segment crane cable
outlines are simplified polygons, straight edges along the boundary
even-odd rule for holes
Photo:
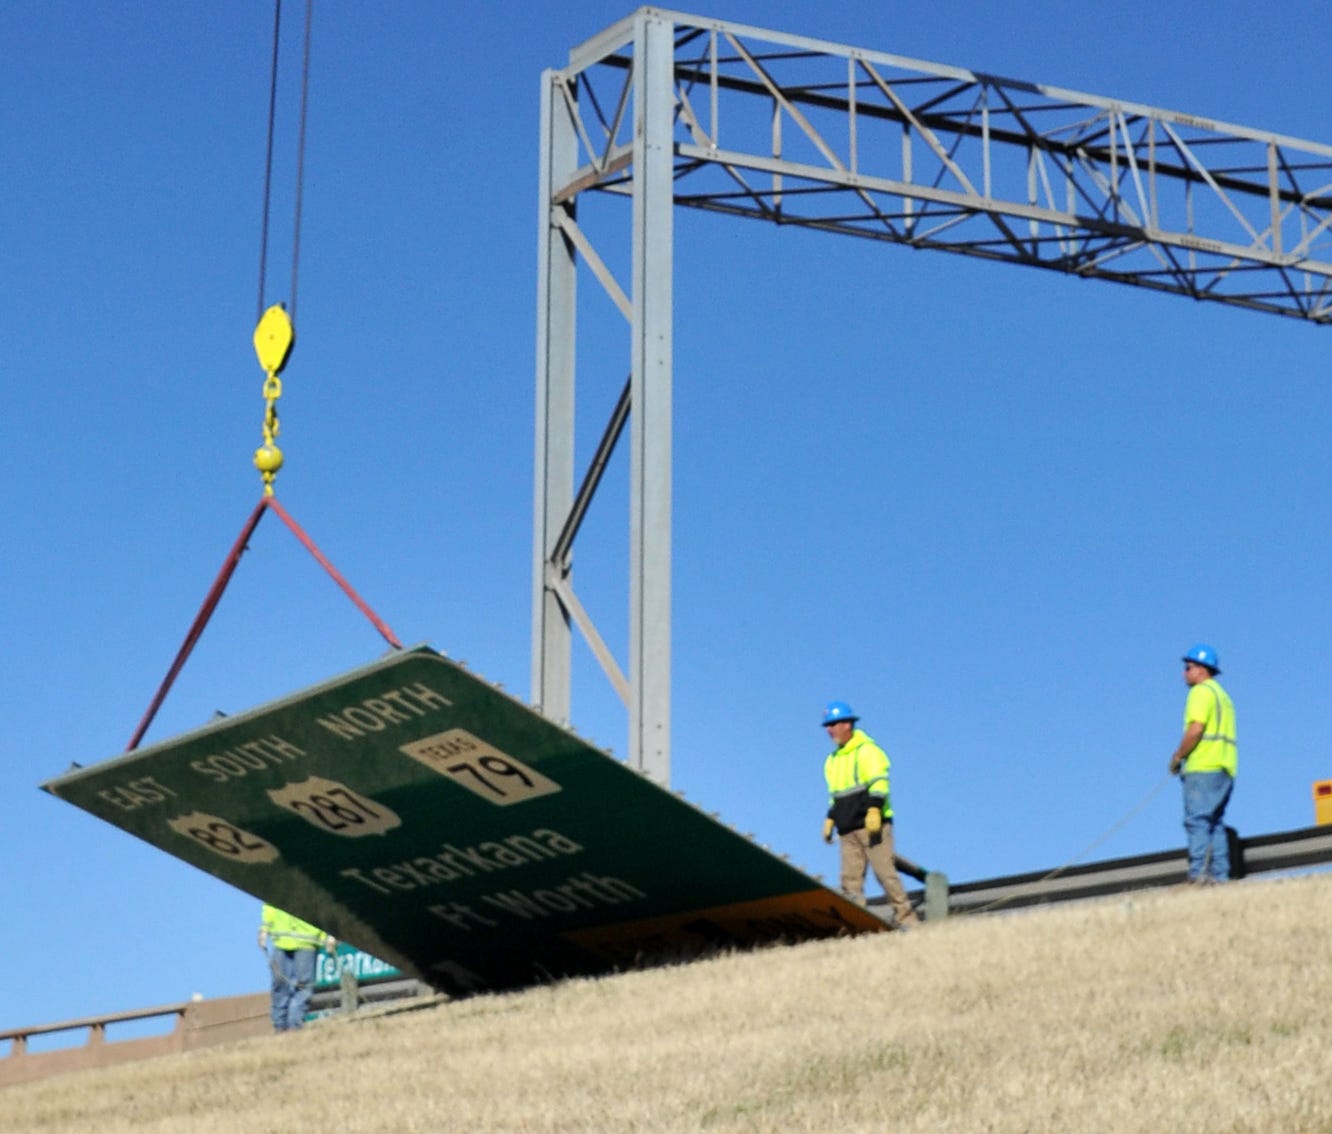
[[[272,189],[272,178],[278,81],[281,14],[281,0],[275,0],[275,11],[269,101],[259,263],[257,318],[261,318],[265,310],[265,298]],[[303,186],[304,159],[308,113],[308,101],[313,0],[307,0],[305,13],[295,190],[290,310],[291,318],[295,319],[298,278]]]
[[[282,394],[280,373],[289,358],[295,336],[294,325],[298,285],[303,194],[304,155],[306,142],[313,0],[306,0],[304,26],[299,117],[296,162],[293,238],[289,311],[281,302],[266,308],[265,301],[272,193],[272,182],[281,32],[281,0],[275,0],[273,42],[270,84],[258,276],[257,324],[254,334],[255,351],[266,376],[263,387],[265,410],[262,430],[263,442],[254,454],[253,463],[261,474],[265,497],[273,496],[275,478],[285,459],[276,441],[280,429],[276,403]]]
[[[290,304],[290,314],[281,302],[264,308],[269,234],[281,16],[281,0],[275,0],[275,11],[259,265],[259,318],[254,334],[254,347],[265,376],[263,394],[266,404],[263,426],[263,442],[252,460],[262,475],[264,490],[223,563],[167,673],[134,732],[126,751],[136,750],[216,608],[260,520],[268,510],[277,515],[393,649],[403,649],[396,636],[355,591],[276,498],[272,484],[284,458],[275,442],[279,431],[276,403],[283,390],[278,376],[289,359],[294,340],[294,325],[300,249],[300,232],[310,61],[310,35],[313,0],[306,0],[296,180]]]

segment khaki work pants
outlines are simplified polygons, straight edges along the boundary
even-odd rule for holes
[[[865,906],[864,883],[867,866],[873,871],[892,906],[898,926],[914,926],[919,924],[919,920],[907,898],[894,862],[894,846],[891,822],[885,822],[879,839],[872,845],[867,831],[863,828],[840,836],[841,864],[841,890],[849,898],[861,906]]]

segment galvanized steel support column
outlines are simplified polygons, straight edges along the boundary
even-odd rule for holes
[[[633,98],[634,106],[632,280],[630,634],[630,762],[663,786],[670,783],[672,335],[674,28],[670,21],[643,9],[635,18]]]
[[[576,266],[574,249],[552,215],[556,209],[571,209],[573,204],[552,204],[555,190],[567,183],[577,165],[577,135],[551,71],[542,79],[538,265],[538,313],[536,343],[536,449],[535,456],[532,699],[546,717],[567,724],[570,711],[571,634],[568,615],[555,590],[547,585],[547,571],[568,572],[568,563],[551,563],[552,552],[573,503]]]

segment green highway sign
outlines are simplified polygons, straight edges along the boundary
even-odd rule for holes
[[[345,942],[338,942],[334,956],[320,950],[317,956],[314,986],[315,990],[325,990],[340,987],[344,974],[350,974],[358,984],[389,979],[405,975],[393,966]]]
[[[565,975],[595,974],[661,958],[682,958],[715,948],[883,930],[881,920],[428,647],[405,650],[287,698],[45,783],[44,789],[263,900],[288,910],[399,969],[450,992],[513,988]]]

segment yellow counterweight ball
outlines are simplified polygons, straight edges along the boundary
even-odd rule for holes
[[[276,473],[282,467],[284,458],[282,452],[277,446],[270,443],[262,446],[256,450],[253,460],[254,466],[262,473]]]

